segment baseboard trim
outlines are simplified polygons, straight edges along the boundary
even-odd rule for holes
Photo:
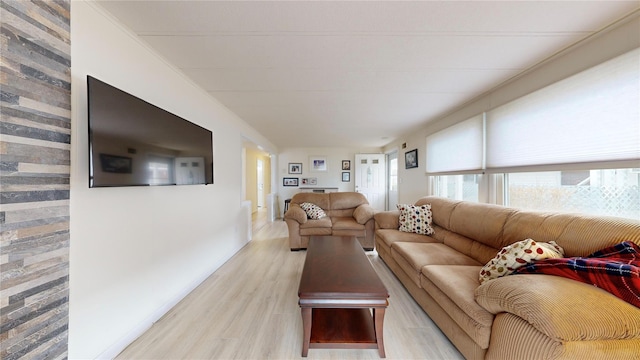
[[[110,360],[114,359],[132,343],[152,327],[154,323],[159,320],[188,295],[193,291],[222,266],[234,255],[232,254],[228,259],[217,265],[194,280],[172,299],[157,309],[137,326],[132,329],[125,335],[109,347],[96,358],[98,360]],[[246,243],[240,248],[234,254],[247,244]]]

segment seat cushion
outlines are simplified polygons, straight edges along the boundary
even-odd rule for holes
[[[331,235],[331,227],[332,225],[331,220],[328,216],[318,220],[312,220],[310,219],[306,222],[304,224],[300,224],[300,235]]]
[[[395,242],[391,247],[391,253],[393,258],[403,269],[410,278],[415,282],[417,286],[421,286],[420,281],[420,274],[423,267],[427,265],[468,265],[480,266],[484,265],[471,258],[454,250],[446,245],[438,243]]]
[[[414,242],[423,243],[438,242],[437,240],[429,236],[412,233],[401,232],[401,231],[394,229],[377,229],[376,234],[386,245],[390,247],[393,243],[398,242]]]
[[[360,224],[352,217],[331,217],[332,224],[333,230],[365,230],[365,225]]]
[[[479,305],[475,300],[475,290],[480,284],[477,274],[482,266],[456,265],[429,265],[422,268],[421,273],[421,285],[460,327],[483,349],[488,348],[494,315]]]

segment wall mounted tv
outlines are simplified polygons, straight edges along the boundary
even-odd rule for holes
[[[213,133],[206,129],[88,75],[87,79],[88,93],[89,151],[89,187],[101,187],[205,184],[213,184]]]

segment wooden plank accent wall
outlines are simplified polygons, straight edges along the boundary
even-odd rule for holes
[[[22,359],[66,359],[68,352],[69,258],[69,224],[71,101],[70,0],[0,0],[0,105],[0,349],[0,358],[5,360]]]

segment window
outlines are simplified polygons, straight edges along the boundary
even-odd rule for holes
[[[149,176],[148,181],[149,185],[164,185],[171,184],[175,183],[173,174],[174,160],[171,158],[159,156],[149,156],[148,167],[148,172]]]
[[[530,209],[598,214],[640,219],[640,192],[636,168],[640,157],[640,66],[640,47],[555,83],[427,136],[426,140],[427,160],[426,168],[431,184],[430,193],[454,199],[483,201]]]
[[[479,196],[478,175],[472,174],[466,174],[464,175],[448,175],[436,176],[434,177],[435,185],[435,195],[452,199],[479,202]]]
[[[495,172],[499,169],[520,168],[527,166],[547,166],[556,164],[586,163],[637,160],[640,153],[640,109],[638,102],[640,95],[640,49],[636,49],[487,112],[486,119],[486,168]]]
[[[393,191],[397,192],[398,190],[398,164],[397,155],[396,153],[396,157],[390,158],[389,161],[389,191]]]
[[[519,208],[548,211],[575,212],[629,218],[640,219],[640,169],[630,169],[606,169],[583,171],[557,171],[512,173],[506,174],[505,199],[508,206]]]

